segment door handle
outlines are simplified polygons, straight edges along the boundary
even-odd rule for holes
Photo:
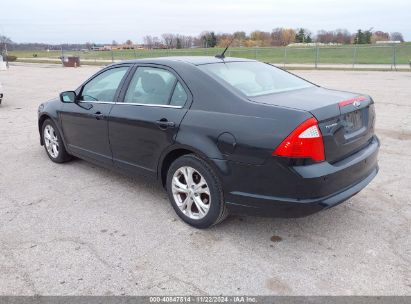
[[[104,114],[103,114],[99,111],[91,115],[94,117],[98,120],[102,119],[104,118]]]
[[[175,123],[167,120],[168,119],[162,118],[161,120],[157,120],[155,123],[159,126],[160,129],[164,130],[169,128],[173,128],[175,127]]]

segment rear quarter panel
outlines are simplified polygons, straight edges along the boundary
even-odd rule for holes
[[[270,156],[272,152],[296,126],[311,116],[306,112],[279,108],[270,106],[250,105],[245,105],[239,102],[238,108],[243,107],[250,108],[240,113],[224,113],[192,109],[188,111],[180,126],[176,141],[180,144],[190,145],[197,149],[202,151],[209,158],[227,160],[249,164],[262,164]]]

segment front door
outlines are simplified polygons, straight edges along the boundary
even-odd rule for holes
[[[145,173],[156,174],[158,161],[162,151],[174,142],[181,121],[187,110],[186,105],[191,98],[186,87],[173,71],[163,67],[149,66],[139,66],[131,78],[127,89],[123,93],[120,102],[116,103],[110,113],[109,126],[109,137],[115,165],[132,173],[140,171]]]
[[[109,144],[108,135],[108,117],[118,95],[120,85],[129,68],[127,65],[106,70],[94,77],[83,86],[78,97],[79,101],[76,103],[65,103],[61,115],[62,127],[65,140],[69,150],[72,153],[91,160],[97,160],[104,163],[112,164],[112,156]]]

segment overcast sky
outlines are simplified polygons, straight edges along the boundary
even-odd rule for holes
[[[99,43],[115,41],[122,42],[128,39],[141,43],[144,35],[159,36],[163,33],[167,32],[191,35],[197,35],[204,30],[219,32],[232,32],[238,30],[249,32],[256,30],[271,31],[275,27],[308,28],[315,34],[319,29],[333,30],[339,28],[345,28],[353,32],[360,28],[367,29],[402,32],[406,40],[411,40],[411,0],[342,0],[338,1],[314,0],[170,0],[67,0],[63,1],[47,0],[28,1],[23,0],[2,1],[0,8],[0,33],[10,37],[15,42],[44,42],[48,43],[93,42]]]

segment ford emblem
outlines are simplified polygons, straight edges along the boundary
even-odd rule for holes
[[[354,101],[353,104],[354,107],[358,107],[362,104],[358,101]]]

